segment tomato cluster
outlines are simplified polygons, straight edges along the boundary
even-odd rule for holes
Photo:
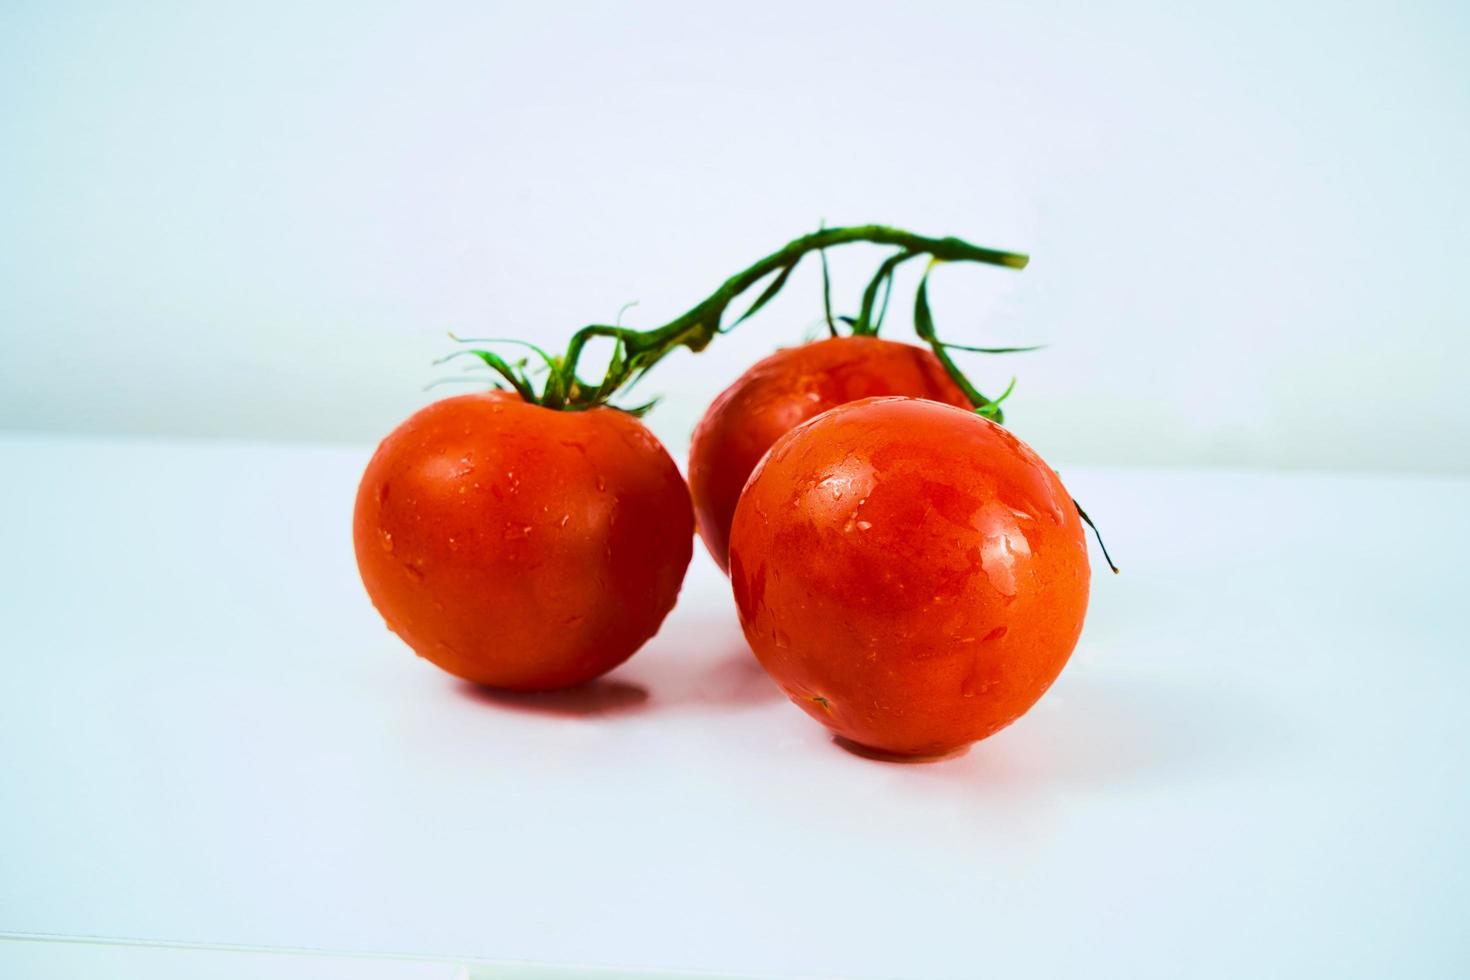
[[[903,755],[941,754],[990,735],[1023,714],[1055,680],[1079,638],[1088,597],[1089,569],[1081,511],[1046,462],[991,417],[1000,414],[959,375],[943,346],[915,315],[929,348],[874,337],[872,285],[851,335],[780,350],[752,367],[710,405],[692,440],[688,486],[667,451],[632,413],[605,404],[627,375],[647,369],[671,345],[704,346],[680,321],[646,335],[595,326],[618,342],[608,376],[595,393],[576,376],[576,342],[564,359],[543,355],[553,376],[539,394],[495,355],[476,351],[511,379],[512,389],[445,399],[418,411],[383,441],[366,469],[356,499],[353,540],[364,585],[387,625],[421,656],[454,675],[491,687],[534,692],[580,684],[613,669],[651,639],[676,602],[697,530],[715,561],[729,574],[740,622],[756,658],[793,702],[838,735],[871,749]],[[788,274],[801,252],[749,272]],[[935,255],[958,240],[913,238]]]

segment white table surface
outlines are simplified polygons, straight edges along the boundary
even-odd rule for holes
[[[360,588],[352,558],[349,509],[366,450],[0,436],[0,932],[774,975],[890,977],[1465,976],[1470,970],[1470,648],[1466,638],[1470,480],[1168,471],[1064,471],[1070,487],[1102,523],[1125,573],[1095,576],[1091,613],[1077,654],[1052,691],[1024,720],[957,759],[923,766],[876,762],[847,753],[777,693],[745,650],[723,579],[701,551],[666,627],[635,659],[587,690],[537,699],[481,694],[417,660],[381,625]],[[11,977],[63,975],[53,944],[0,943],[0,971]],[[127,951],[115,951],[101,975],[126,974]]]

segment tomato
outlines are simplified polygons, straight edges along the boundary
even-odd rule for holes
[[[1053,471],[1013,433],[971,412],[933,402],[902,398],[873,398],[839,406],[781,437],[753,474],[736,509],[730,541],[731,579],[744,633],[761,663],[795,703],[839,735],[866,747],[903,755],[939,755],[995,733],[1027,711],[1057,677],[1079,638],[1088,599],[1090,574],[1082,523],[1069,494]]]
[[[587,681],[622,663],[653,635],[675,603],[693,548],[693,517],[686,485],[666,450],[636,418],[612,408],[560,412],[525,402],[510,393],[492,392],[445,399],[418,411],[383,441],[364,473],[355,502],[354,539],[359,568],[369,595],[390,628],[421,656],[458,677],[493,687],[521,690],[555,689]]]
[[[712,403],[693,435],[690,458],[690,486],[700,535],[716,562],[727,572],[730,527],[742,489],[757,463],[778,438],[795,426],[841,404],[870,396],[906,395],[968,408],[970,404],[929,349],[867,336],[845,336],[781,350],[754,365]]]

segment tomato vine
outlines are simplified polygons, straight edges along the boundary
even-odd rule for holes
[[[801,260],[815,251],[822,261],[824,309],[829,330],[836,336],[838,319],[857,336],[875,336],[884,320],[897,268],[914,257],[927,256],[932,266],[945,262],[968,262],[1022,270],[1030,259],[1023,254],[984,247],[953,237],[933,238],[882,225],[824,228],[797,238],[725,280],[713,293],[681,315],[659,327],[642,331],[616,324],[590,324],[574,332],[565,351],[557,356],[522,341],[496,339],[488,342],[517,344],[530,349],[546,378],[538,390],[525,361],[514,362],[488,349],[467,349],[450,356],[475,356],[500,375],[526,401],[559,410],[583,410],[607,404],[679,347],[699,353],[717,336],[749,319],[780,292]],[[882,262],[866,286],[856,317],[833,317],[825,253],[828,248],[859,242],[894,247],[898,250]],[[983,348],[947,343],[938,337],[928,302],[926,269],[915,299],[916,334],[930,346],[952,378],[981,414],[1001,422],[1000,403],[1011,389],[993,400],[980,392],[953,361],[949,350],[1007,353],[1035,348]],[[610,338],[615,346],[601,380],[584,380],[578,372],[587,344],[597,338]],[[724,324],[729,308],[763,281],[767,284],[737,318]],[[627,409],[637,415],[651,407],[651,403]]]

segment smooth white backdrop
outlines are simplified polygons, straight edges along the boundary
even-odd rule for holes
[[[734,270],[815,225],[880,221],[1033,253],[1027,272],[952,267],[937,273],[933,295],[941,328],[957,341],[1050,344],[1042,353],[971,362],[989,391],[1020,375],[1009,413],[1014,428],[1055,461],[1470,471],[1470,400],[1461,395],[1470,348],[1470,60],[1470,9],[1459,3],[536,4],[75,4],[9,2],[0,12],[0,428],[321,441],[373,441],[424,400],[449,328],[554,342],[636,298],[628,323],[654,325],[689,307]],[[707,400],[760,353],[800,340],[821,309],[812,265],[777,304],[700,358],[674,357],[645,386],[668,400],[649,420],[679,458]],[[857,249],[833,255],[841,305],[851,306],[879,252]],[[889,330],[905,335],[911,275]]]

